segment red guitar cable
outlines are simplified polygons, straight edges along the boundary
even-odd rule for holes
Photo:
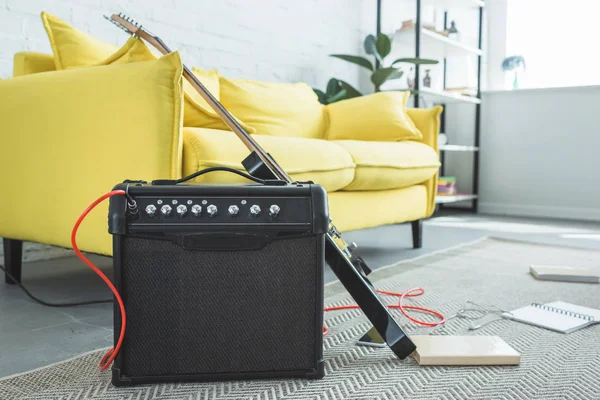
[[[399,309],[403,315],[411,321],[419,325],[430,327],[434,327],[443,324],[446,320],[443,314],[437,311],[423,307],[407,305],[403,305],[402,302],[405,297],[416,297],[421,295],[424,293],[424,289],[420,287],[416,287],[408,290],[404,293],[392,292],[381,290],[377,290],[378,293],[389,296],[399,298],[398,304],[388,304],[387,307],[391,309]],[[439,318],[439,321],[431,322],[423,321],[410,316],[407,312],[406,309],[414,310],[430,314]],[[352,309],[358,309],[359,305],[345,305],[341,306],[336,306],[323,308],[325,312],[332,311]],[[323,335],[328,334],[328,328],[323,325]]]
[[[98,269],[89,259],[82,254],[77,245],[76,240],[77,230],[84,219],[95,207],[106,199],[116,195],[126,195],[125,191],[121,190],[115,190],[104,194],[87,207],[77,220],[73,228],[71,236],[71,243],[74,250],[78,257],[98,275],[99,275],[112,291],[119,305],[121,317],[121,328],[119,338],[116,346],[108,351],[102,358],[99,365],[100,370],[106,370],[116,357],[121,347],[123,341],[126,328],[126,314],[124,305],[121,297],[114,285],[103,272]]]
[[[114,190],[103,195],[90,204],[79,217],[74,225],[71,236],[71,243],[76,255],[98,275],[107,285],[114,295],[119,305],[121,317],[121,328],[118,340],[116,346],[108,351],[102,358],[99,364],[100,370],[105,370],[109,367],[116,357],[122,345],[126,329],[126,312],[122,298],[113,284],[104,273],[97,268],[87,257],[82,254],[77,245],[76,238],[79,227],[88,214],[99,204],[108,198],[117,195],[126,195],[125,191],[121,190]],[[416,297],[421,295],[425,292],[423,288],[417,287],[401,293],[377,290],[378,293],[389,296],[399,298],[398,304],[388,304],[387,307],[391,309],[399,309],[404,316],[414,323],[424,326],[433,327],[445,323],[446,319],[442,314],[434,310],[416,306],[407,305],[403,305],[402,302],[405,297]],[[405,309],[420,311],[434,315],[441,320],[434,322],[422,321],[408,315]],[[345,305],[324,308],[324,312],[340,310],[355,309],[360,307],[356,305]],[[327,327],[323,325],[323,336],[328,333]]]

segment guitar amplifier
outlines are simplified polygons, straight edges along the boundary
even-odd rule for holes
[[[124,302],[127,318],[124,342],[113,366],[112,384],[121,385],[162,381],[208,380],[292,377],[323,378],[323,273],[325,236],[329,223],[326,193],[320,186],[311,184],[261,185],[152,185],[143,183],[123,183],[114,188],[125,190],[138,206],[132,214],[125,196],[111,197],[109,213],[109,231],[113,236],[114,280]],[[116,343],[121,326],[119,308],[115,307],[114,329]]]

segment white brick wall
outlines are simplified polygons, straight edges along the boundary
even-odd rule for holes
[[[173,48],[179,50],[188,65],[206,68],[217,68],[224,76],[285,82],[304,81],[313,86],[324,87],[329,77],[336,76],[358,85],[360,72],[358,67],[327,57],[331,53],[356,53],[361,51],[364,29],[360,29],[365,20],[374,25],[374,5],[372,15],[364,16],[364,0],[221,0],[217,1],[181,0],[0,0],[0,78],[12,77],[12,57],[15,52],[24,50],[52,53],[39,14],[43,9],[100,39],[119,45],[128,39],[124,33],[103,19],[101,15],[116,12],[124,12],[143,23],[149,30],[159,35]]]

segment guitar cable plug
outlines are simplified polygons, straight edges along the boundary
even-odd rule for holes
[[[133,219],[137,219],[140,217],[137,203],[129,193],[129,184],[127,184],[125,192],[125,195],[127,199],[127,206],[130,214]]]

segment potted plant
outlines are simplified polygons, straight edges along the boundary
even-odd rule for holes
[[[330,56],[356,64],[372,72],[370,78],[374,86],[374,91],[377,92],[381,90],[381,86],[389,80],[402,78],[403,72],[398,64],[406,63],[418,65],[431,64],[438,64],[437,60],[417,58],[399,58],[388,64],[384,60],[391,52],[392,42],[388,36],[384,34],[380,34],[376,37],[370,34],[365,38],[364,45],[365,52],[373,57],[375,63],[365,57],[352,55],[334,54]]]
[[[389,80],[401,78],[404,73],[398,64],[407,63],[416,65],[437,64],[437,60],[414,58],[398,58],[386,66],[385,59],[391,52],[392,43],[389,37],[380,33],[377,37],[369,35],[365,38],[364,45],[365,52],[373,57],[373,60],[361,56],[338,54],[332,54],[329,56],[347,61],[360,66],[372,72],[370,78],[374,86],[374,91],[379,92],[383,84]],[[340,79],[332,78],[328,83],[325,93],[318,89],[313,89],[317,95],[321,104],[329,104],[338,101],[364,95],[351,85]]]
[[[339,80],[335,78],[331,78],[328,83],[325,92],[318,89],[313,89],[317,95],[320,103],[325,105],[349,98],[360,96],[361,94],[344,81]]]

